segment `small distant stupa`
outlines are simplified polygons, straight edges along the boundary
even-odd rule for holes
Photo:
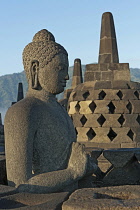
[[[17,102],[21,100],[24,98],[23,88],[23,84],[21,82],[19,83],[18,84],[18,89],[17,98]],[[12,104],[13,106],[16,102],[12,102]]]
[[[81,81],[80,78],[82,78],[81,74],[75,72],[73,79],[72,88],[73,90],[70,95],[68,112],[72,119],[77,133],[77,141],[84,143],[88,146],[106,148],[116,148],[139,147],[140,143],[140,83],[130,81],[130,72],[128,63],[119,63],[119,59],[117,45],[116,36],[113,18],[112,14],[109,12],[107,12],[102,15],[99,55],[98,64],[90,64],[86,65],[86,69],[84,77],[84,83],[79,84],[75,81]]]
[[[82,69],[81,64],[81,60],[78,58],[74,60],[73,75],[72,80],[72,84],[70,89],[66,89],[64,92],[64,98],[60,100],[59,101],[60,104],[67,109],[68,104],[68,100],[73,89],[77,87],[77,85],[81,84],[82,82],[83,84]]]

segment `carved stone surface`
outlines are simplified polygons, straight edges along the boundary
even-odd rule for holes
[[[81,83],[83,83],[82,73],[81,64],[81,60],[79,59],[75,59],[74,64],[73,74],[72,83],[72,87],[73,89],[78,85]]]
[[[17,102],[23,99],[24,97],[23,88],[23,84],[21,83],[18,84],[18,89]]]
[[[136,86],[135,82],[120,82],[119,89],[114,88],[115,83],[107,83],[107,88],[102,88],[106,83],[101,81],[91,82],[90,83],[89,87],[87,82],[77,86],[74,90],[74,94],[70,95],[69,106],[69,113],[73,121],[75,127],[78,133],[77,136],[77,140],[80,141],[100,143],[109,143],[114,144],[115,147],[118,143],[122,147],[130,147],[129,143],[132,147],[137,147],[136,143],[140,142],[140,109],[139,111],[140,106],[139,93],[140,89],[134,89]],[[98,85],[99,90],[95,90]],[[89,139],[88,134],[91,134]],[[110,145],[107,146],[110,148]]]
[[[62,208],[64,210],[78,210],[82,209],[87,210],[91,209],[92,210],[98,209],[99,210],[105,209],[106,210],[110,210],[108,209],[114,210],[125,209],[123,210],[132,209],[136,210],[140,209],[140,195],[139,186],[131,186],[126,185],[128,186],[109,187],[88,189],[81,189],[76,191],[69,197],[68,201],[64,202]]]
[[[2,198],[2,197],[14,194],[18,193],[16,188],[4,185],[0,185],[0,198]],[[0,205],[0,207],[1,207],[1,206]]]
[[[35,34],[32,42],[25,47],[23,53],[23,62],[28,82],[28,91],[26,97],[22,100],[10,107],[6,114],[5,121],[5,135],[6,157],[6,161],[8,184],[11,186],[17,187],[19,191],[43,193],[46,193],[62,191],[71,191],[77,188],[77,181],[87,174],[95,172],[98,168],[96,164],[90,162],[88,155],[85,152],[84,146],[76,142],[75,130],[71,120],[66,111],[57,101],[55,95],[64,91],[64,88],[68,79],[68,56],[66,50],[60,45],[56,43],[53,34],[44,29]],[[74,106],[71,112],[74,114],[76,110]]]
[[[62,203],[66,200],[68,199],[69,192],[62,192],[60,193],[46,194],[40,194],[40,195],[32,193],[18,193],[16,194],[3,197],[0,200],[0,208],[3,209],[21,209],[26,210],[30,209],[35,210],[46,210],[44,209],[54,210],[61,209]]]
[[[99,59],[99,63],[119,63],[118,52],[117,47],[116,36],[114,24],[113,17],[111,13],[109,12],[107,12],[102,15],[101,33],[100,38],[100,42]]]

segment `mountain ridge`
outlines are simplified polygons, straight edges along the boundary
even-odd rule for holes
[[[17,101],[17,95],[18,83],[21,82],[23,83],[24,94],[25,96],[28,87],[25,74],[23,70],[22,72],[18,73],[16,73],[0,76],[0,107],[3,108],[3,107],[6,108],[10,107],[12,102],[15,101]],[[131,81],[140,82],[140,69],[138,68],[130,68],[131,80]],[[72,66],[70,67],[69,68],[69,76],[70,78],[67,83],[66,88],[67,89],[71,87],[71,83],[73,72],[73,66]],[[85,65],[82,65],[82,73],[84,77],[85,68]]]

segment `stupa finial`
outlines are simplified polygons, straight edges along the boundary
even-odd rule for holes
[[[72,89],[73,89],[78,85],[81,83],[83,83],[82,72],[81,64],[81,60],[77,58],[77,59],[74,60],[74,67],[73,72],[72,85]]]
[[[100,41],[99,58],[98,63],[119,63],[118,51],[117,47],[117,43],[115,29],[113,17],[112,13],[108,12],[104,12],[102,16],[101,28]]]

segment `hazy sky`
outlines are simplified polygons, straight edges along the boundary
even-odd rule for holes
[[[97,62],[98,58],[100,33],[101,17],[103,12],[112,12],[114,17],[120,61],[121,63],[129,62],[131,67],[135,68],[136,67],[140,68],[140,0],[0,0],[0,75],[10,74],[16,72],[20,72],[23,70],[22,61],[22,49],[31,41],[34,34],[41,29],[46,28],[54,34],[56,41],[65,47],[68,52],[70,66],[73,65],[74,58],[80,58],[83,64],[89,64],[87,63]]]

